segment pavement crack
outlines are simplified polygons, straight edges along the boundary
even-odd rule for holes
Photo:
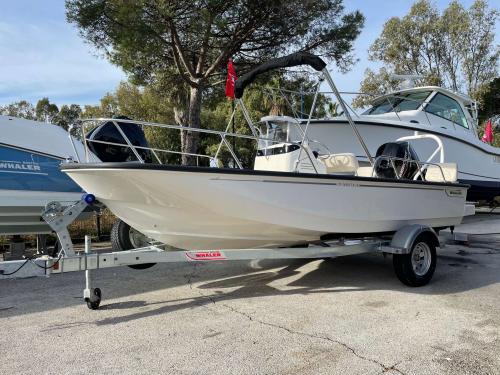
[[[375,364],[381,368],[382,374],[390,371],[394,371],[402,375],[406,375],[405,373],[395,367],[401,362],[395,364],[388,366],[381,362],[363,355],[359,353],[356,349],[341,341],[325,336],[293,330],[288,327],[258,319],[249,314],[239,310],[227,304],[221,302],[217,302],[216,299],[209,295],[204,294],[198,289],[193,287],[193,279],[195,278],[197,271],[197,262],[195,262],[191,273],[187,277],[187,282],[191,290],[197,289],[199,296],[211,302],[211,304],[220,306],[234,313],[242,316],[252,322],[282,330],[287,332],[287,333],[330,342],[341,346],[358,358]]]
[[[394,371],[400,374],[405,375],[403,372],[395,367],[400,363],[397,363],[391,366],[388,366],[374,359],[365,356],[361,354],[355,349],[347,344],[339,340],[334,339],[327,336],[323,336],[315,334],[293,330],[285,326],[269,322],[264,321],[256,318],[249,314],[238,310],[227,304],[220,303],[219,305],[221,305],[232,312],[236,313],[248,319],[249,321],[256,322],[263,325],[283,330],[291,334],[298,335],[315,339],[331,342],[341,346],[347,350],[360,359],[371,362],[381,367],[383,373],[390,371]]]
[[[356,349],[341,341],[325,336],[293,330],[285,326],[265,321],[254,317],[250,314],[239,310],[227,304],[221,302],[217,302],[213,297],[204,294],[198,290],[200,296],[209,300],[212,304],[221,306],[234,313],[242,316],[252,322],[255,322],[262,325],[271,327],[285,331],[290,334],[302,336],[333,343],[341,346],[360,359],[366,361],[373,363],[381,367],[382,373],[385,373],[390,371],[394,371],[402,375],[407,375],[395,367],[401,362],[388,366],[374,359],[365,356],[359,353]]]
[[[197,270],[198,263],[194,261],[191,273],[186,276],[187,280],[187,284],[188,284],[190,289],[193,289],[193,284],[192,286],[193,280],[194,277],[195,279]]]

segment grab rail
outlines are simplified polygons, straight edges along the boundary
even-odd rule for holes
[[[444,153],[444,149],[442,141],[438,136],[431,134],[420,134],[417,132],[412,136],[407,136],[397,139],[397,141],[407,141],[425,139],[431,139],[435,141],[438,145],[438,146],[430,156],[429,156],[427,160],[419,171],[414,178],[416,180],[428,167],[428,165],[433,165],[430,163],[435,156],[439,153],[439,163],[444,163],[445,157]]]
[[[237,156],[235,151],[226,138],[231,137],[259,141],[267,141],[273,144],[280,143],[288,145],[295,145],[302,149],[306,147],[300,142],[279,141],[256,135],[250,135],[206,129],[188,127],[180,125],[171,125],[140,121],[123,119],[103,118],[90,118],[81,120],[81,125],[82,137],[84,145],[86,162],[89,162],[92,155],[88,147],[88,143],[93,143],[106,144],[131,149],[134,155],[140,163],[146,163],[137,150],[148,150],[152,152],[159,164],[162,164],[161,160],[156,153],[163,153],[205,158],[209,159],[212,166],[212,161],[217,162],[222,145],[225,145],[238,168],[243,170],[243,165]],[[159,148],[134,145],[120,127],[118,123],[126,123],[152,127],[170,129],[216,135],[220,137],[220,144],[214,156],[197,153],[192,153]],[[110,121],[117,129],[126,143],[120,143],[91,139],[86,137],[87,126],[91,123],[97,123],[97,126]],[[313,165],[314,162],[307,151],[306,154]],[[253,133],[259,133],[254,130]]]

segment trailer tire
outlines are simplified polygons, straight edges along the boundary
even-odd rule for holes
[[[423,233],[415,238],[411,250],[408,254],[393,254],[393,264],[395,272],[399,280],[407,286],[418,287],[428,284],[432,278],[436,267],[437,259],[435,241],[429,233]]]
[[[118,219],[114,224],[111,230],[110,237],[112,248],[112,250],[116,252],[135,249],[142,246],[133,243],[133,235],[135,230],[122,220]],[[142,264],[129,265],[128,267],[135,269],[147,269],[155,265],[157,263],[144,263]]]
[[[96,310],[99,308],[102,297],[102,293],[100,289],[96,288],[91,290],[91,298],[86,298],[85,300],[87,304],[87,307],[92,310]]]

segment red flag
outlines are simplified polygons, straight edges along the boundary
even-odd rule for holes
[[[235,82],[237,78],[233,63],[231,59],[229,59],[227,65],[227,76],[225,93],[227,97],[231,98],[229,99],[234,99],[234,92]]]
[[[488,119],[484,134],[482,138],[482,141],[486,143],[492,143],[493,141],[493,134],[491,122],[491,119]]]

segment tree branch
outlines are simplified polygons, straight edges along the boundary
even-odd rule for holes
[[[198,87],[197,83],[185,76],[185,75],[182,70],[182,68],[177,51],[176,51],[174,46],[172,46],[173,48],[173,59],[176,67],[182,79],[192,87]],[[173,39],[173,37],[171,34],[171,38]]]
[[[169,19],[169,24],[174,51],[176,51],[181,63],[192,79],[196,78],[196,74],[192,67],[187,60],[185,55],[175,26],[171,19]]]
[[[213,22],[213,16],[214,15],[210,14],[205,34],[203,38],[203,41],[200,49],[198,61],[196,68],[196,74],[197,76],[201,75],[204,63],[205,63],[205,59],[209,42],[209,39],[211,34],[211,30]]]

